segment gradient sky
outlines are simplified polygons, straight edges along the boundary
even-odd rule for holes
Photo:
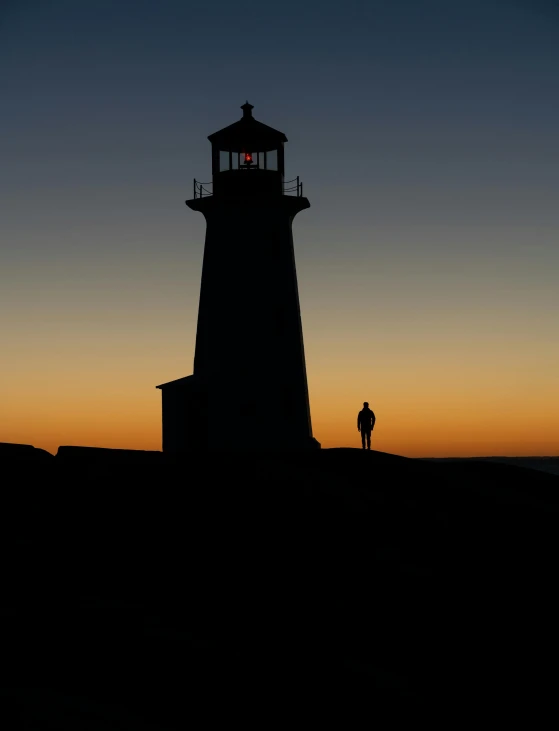
[[[161,392],[154,386],[192,373],[205,220],[183,204],[192,194],[192,179],[210,180],[209,134],[239,119],[246,98],[255,106],[254,117],[286,133],[286,174],[301,177],[312,207],[296,217],[294,232],[314,435],[325,446],[359,446],[355,415],[366,399],[377,414],[374,448],[410,456],[509,455],[559,455],[559,7],[554,0],[376,0],[195,3],[169,0],[2,0],[0,7],[0,441],[29,443],[55,452],[60,444],[161,449]]]

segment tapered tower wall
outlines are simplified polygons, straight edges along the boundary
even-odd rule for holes
[[[210,431],[213,413],[228,413],[229,425],[235,432],[226,436],[228,442],[251,443],[262,441],[272,444],[301,445],[312,436],[302,329],[292,233],[292,219],[298,211],[309,206],[307,199],[277,196],[267,201],[242,200],[222,200],[212,197],[189,202],[190,207],[203,213],[207,223],[194,364],[194,377],[207,385]]]

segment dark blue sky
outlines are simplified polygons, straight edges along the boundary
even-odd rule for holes
[[[559,355],[548,339],[556,330],[559,215],[559,5],[541,0],[392,0],[385,2],[217,2],[205,4],[171,0],[4,0],[0,6],[0,303],[4,336],[11,354],[4,367],[13,384],[27,358],[49,365],[53,379],[65,380],[40,333],[55,332],[62,350],[79,340],[92,359],[107,351],[106,380],[127,378],[129,352],[144,354],[141,390],[191,371],[205,222],[183,206],[191,194],[192,178],[210,179],[210,151],[206,136],[239,118],[246,98],[255,106],[255,117],[287,133],[287,176],[301,175],[312,208],[296,220],[295,231],[311,395],[318,414],[324,399],[354,398],[335,386],[345,378],[373,383],[394,402],[387,379],[395,366],[422,357],[421,341],[435,350],[429,393],[433,393],[441,372],[465,363],[465,353],[477,353],[477,370],[455,377],[457,384],[485,377],[488,390],[527,343],[537,356],[511,380],[511,391],[534,403],[528,385],[537,373],[549,373],[548,394]],[[354,374],[355,352],[381,370]],[[464,354],[441,367],[441,352]],[[90,378],[76,360],[71,373]]]
[[[376,203],[375,220],[393,224],[395,214],[413,223],[471,223],[471,206],[476,208],[476,219],[491,221],[506,216],[518,223],[558,221],[548,209],[559,179],[554,137],[559,117],[559,51],[559,11],[549,3],[500,0],[467,3],[393,0],[386,2],[287,2],[278,7],[262,2],[199,4],[173,1],[53,2],[4,2],[1,20],[2,158],[11,165],[5,185],[47,188],[128,184],[131,177],[155,182],[160,170],[167,185],[209,175],[206,135],[237,118],[239,104],[247,97],[256,106],[255,115],[289,133],[288,165],[292,174],[300,173],[314,190],[328,182],[320,197],[329,210],[343,186],[345,218],[367,225],[370,219],[364,204],[373,195]]]

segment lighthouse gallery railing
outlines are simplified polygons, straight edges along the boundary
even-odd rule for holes
[[[299,175],[297,177],[289,181],[283,181],[283,195],[294,195],[297,197],[303,197],[303,184],[300,180]],[[206,197],[213,195],[213,191],[212,189],[213,183],[203,183],[194,179],[193,186],[193,195],[194,199]]]

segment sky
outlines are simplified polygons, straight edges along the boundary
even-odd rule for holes
[[[242,117],[240,105],[249,100],[256,118],[286,134],[286,176],[300,176],[311,205],[293,224],[314,437],[325,447],[361,446],[355,416],[366,399],[377,415],[372,448],[407,456],[559,455],[559,7],[554,0],[345,0],[287,0],[279,4],[255,1],[199,3],[171,0],[1,0],[0,7],[0,441],[32,444],[55,453],[60,444],[161,450],[161,392],[154,386],[192,373],[205,227],[204,218],[183,204],[192,194],[192,179],[211,180],[210,134]]]

